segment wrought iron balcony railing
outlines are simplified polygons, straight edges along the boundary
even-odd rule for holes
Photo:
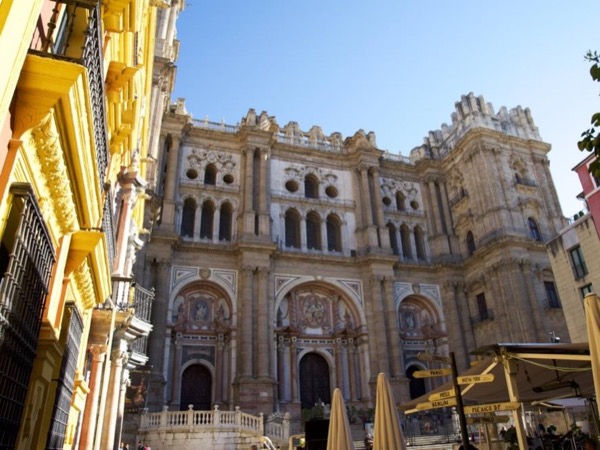
[[[103,77],[102,36],[99,0],[54,0],[55,6],[47,26],[47,34],[41,38],[41,45],[34,46],[29,52],[39,55],[63,60],[79,64],[87,68],[92,115],[94,126],[94,138],[99,176],[98,183],[102,189],[109,160],[104,82]]]

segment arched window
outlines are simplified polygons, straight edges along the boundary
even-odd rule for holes
[[[341,226],[341,222],[339,218],[333,214],[328,215],[326,220],[327,238],[328,251],[342,252]]]
[[[396,196],[396,206],[397,210],[402,211],[404,211],[406,208],[405,199],[404,195],[401,192],[397,192],[395,198]]]
[[[205,169],[204,184],[207,185],[215,185],[216,183],[217,171],[216,167],[212,164],[208,164]]]
[[[196,203],[192,198],[187,198],[184,202],[182,213],[182,217],[180,234],[184,237],[193,237],[194,231],[195,221],[196,207]]]
[[[215,209],[214,205],[210,200],[206,200],[202,206],[201,218],[200,231],[200,238],[207,239],[212,239],[213,235],[213,229],[214,213]]]
[[[286,211],[285,218],[285,243],[286,247],[299,248],[301,247],[300,238],[300,215],[295,209],[291,209]]]
[[[414,231],[414,235],[416,248],[416,255],[418,260],[426,260],[425,247],[423,231],[419,228],[421,227],[415,227]]]
[[[468,253],[469,256],[473,255],[476,249],[474,237],[472,232],[468,230],[466,237],[466,241]]]
[[[319,198],[319,184],[317,178],[313,175],[307,175],[304,182],[305,188],[305,198],[311,198],[315,199]]]
[[[307,248],[320,250],[322,249],[321,238],[321,220],[318,214],[314,212],[310,212],[306,218],[306,230]]]
[[[532,238],[537,241],[542,241],[541,235],[537,223],[533,218],[529,217],[528,220],[529,233]]]
[[[397,235],[395,226],[391,223],[389,223],[385,226],[387,226],[389,234],[390,244],[391,247],[394,255],[398,255],[400,254],[398,244]]]
[[[402,225],[400,229],[401,241],[402,249],[402,253],[405,258],[412,259],[412,251],[410,239],[410,234],[411,234],[409,229],[407,225]]]
[[[232,217],[232,206],[228,203],[224,203],[221,207],[220,211],[219,232],[219,240],[231,241]]]

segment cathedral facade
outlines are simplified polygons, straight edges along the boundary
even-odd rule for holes
[[[148,353],[152,370],[147,403],[149,411],[199,409],[234,409],[257,413],[287,412],[299,419],[302,410],[330,401],[332,389],[340,387],[348,405],[364,409],[374,405],[374,385],[377,373],[387,372],[400,402],[416,397],[444,380],[413,378],[414,371],[437,366],[417,359],[418,353],[455,354],[459,369],[469,366],[469,352],[480,346],[500,342],[548,342],[549,335],[568,336],[544,243],[565,225],[549,169],[549,144],[543,142],[528,109],[495,110],[483,98],[468,94],[456,103],[451,124],[431,133],[406,157],[378,149],[374,133],[357,132],[347,139],[337,132],[327,136],[317,125],[303,132],[295,121],[280,127],[273,116],[251,110],[236,126],[193,119],[180,99],[164,116],[160,137],[157,181],[147,211],[151,237],[138,261],[140,282],[155,289]]]

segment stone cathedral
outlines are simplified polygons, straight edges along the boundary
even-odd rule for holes
[[[360,130],[345,139],[340,133],[325,134],[317,125],[304,132],[295,121],[281,127],[273,116],[250,110],[237,126],[194,119],[181,99],[167,110],[162,123],[157,176],[147,223],[152,235],[138,260],[143,273],[140,282],[156,289],[148,351],[152,371],[147,402],[148,411],[200,409],[240,409],[255,413],[287,412],[299,419],[302,409],[329,402],[334,387],[341,388],[347,404],[364,409],[374,405],[374,382],[379,371],[389,374],[398,402],[408,401],[444,380],[413,378],[413,371],[437,367],[417,359],[418,352],[455,353],[460,370],[470,365],[469,352],[483,345],[501,342],[549,342],[549,334],[569,338],[544,243],[565,226],[549,167],[549,145],[542,140],[528,108],[495,109],[481,97],[468,94],[455,104],[450,123],[431,133],[405,157],[378,149],[374,133]]]

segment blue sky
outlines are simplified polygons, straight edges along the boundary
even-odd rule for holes
[[[589,75],[589,65],[582,57],[588,49],[600,49],[597,21],[600,10],[600,1],[514,0],[498,2],[486,1],[380,0],[259,0],[253,1],[189,0],[178,21],[178,38],[181,42],[174,98],[185,97],[188,111],[195,117],[235,124],[252,108],[274,115],[281,126],[295,120],[306,131],[318,124],[327,135],[336,131],[348,137],[360,129],[376,132],[378,148],[406,155],[431,131],[449,122],[456,101],[470,92],[492,103],[496,111],[501,107],[529,107],[543,139],[554,147],[549,155],[552,173],[564,213],[569,216],[581,209],[582,203],[574,197],[581,191],[578,179],[571,169],[586,156],[577,150],[576,143],[594,111],[600,111],[600,84],[592,81]]]

